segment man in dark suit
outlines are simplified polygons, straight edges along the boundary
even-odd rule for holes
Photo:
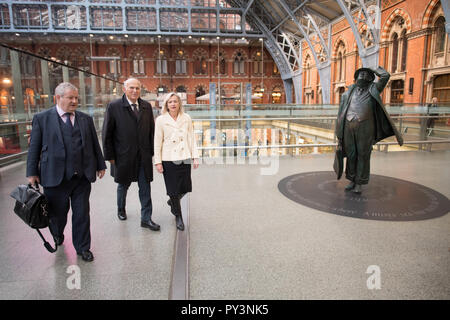
[[[362,192],[362,185],[367,184],[369,180],[370,170],[370,161],[372,146],[379,141],[387,137],[395,135],[399,144],[403,145],[403,139],[401,135],[397,130],[388,113],[384,107],[380,95],[390,77],[389,73],[379,66],[376,70],[365,68],[357,69],[354,75],[355,84],[349,86],[348,90],[343,94],[341,98],[336,127],[336,135],[340,144],[343,148],[343,155],[347,158],[345,174],[347,179],[351,181],[345,189],[358,194]],[[379,77],[378,81],[374,83],[375,75]]]
[[[150,183],[153,179],[153,172],[152,157],[154,153],[154,119],[151,105],[140,98],[141,84],[136,78],[130,78],[124,82],[123,97],[110,102],[107,107],[103,127],[103,146],[105,158],[111,163],[111,175],[118,184],[117,195],[118,219],[127,220],[126,207],[126,198],[128,189],[132,182],[138,182],[139,194],[141,206],[141,227],[148,228],[154,231],[160,230],[160,226],[152,221],[152,207]]]
[[[91,261],[95,258],[90,250],[91,242],[90,230],[89,201],[91,185],[96,179],[96,174],[100,179],[104,175],[106,167],[92,118],[86,114],[75,110],[78,106],[78,89],[70,83],[60,83],[55,90],[57,105],[33,116],[30,144],[28,154],[26,175],[30,184],[40,183],[44,188],[44,192],[49,202],[50,224],[50,230],[57,244],[61,245],[64,240],[64,231],[67,221],[67,216],[70,205],[72,209],[72,241],[77,253],[86,261]]]

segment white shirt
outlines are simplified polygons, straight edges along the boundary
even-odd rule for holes
[[[157,164],[163,161],[174,161],[190,159],[194,159],[199,157],[197,148],[195,142],[192,119],[188,114],[184,113],[179,114],[176,121],[171,117],[169,113],[165,113],[156,118],[155,127],[154,150],[154,163]]]
[[[129,103],[129,104],[132,109],[133,112],[134,110],[132,104],[133,104],[128,98],[125,94],[125,96],[126,98]],[[139,104],[137,99],[136,101],[137,102],[133,103],[137,105],[137,109],[139,112]]]
[[[66,123],[66,119],[67,121],[65,114],[66,112],[61,109],[58,105],[56,105],[56,109],[58,114],[63,122]],[[74,126],[75,118],[75,113],[71,113],[70,120],[72,124],[72,126]]]

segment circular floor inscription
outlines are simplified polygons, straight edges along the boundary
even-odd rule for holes
[[[345,190],[345,186],[349,183],[346,179],[336,180],[335,172],[329,171],[307,172],[286,177],[279,182],[278,187],[281,193],[290,199],[303,205],[322,211],[339,215],[363,219],[397,221],[409,221],[430,219],[446,215],[450,209],[450,200],[440,193],[422,185],[399,179],[378,175],[371,174],[369,184],[363,186],[363,192],[359,195]]]

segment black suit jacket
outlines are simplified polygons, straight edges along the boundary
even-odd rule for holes
[[[103,149],[106,160],[114,160],[116,164],[111,166],[111,173],[116,183],[125,184],[138,180],[139,159],[144,167],[146,177],[148,181],[153,181],[153,172],[152,157],[154,154],[154,133],[155,127],[153,113],[151,104],[139,98],[139,116],[136,118],[124,93],[122,99],[117,99],[108,104],[105,114],[103,126]]]
[[[37,114],[33,117],[30,144],[28,152],[27,167],[26,177],[33,176],[39,176],[41,185],[45,187],[51,187],[58,186],[63,181],[66,158],[66,153],[56,107],[53,107]],[[81,131],[83,154],[83,160],[84,174],[90,182],[96,181],[96,172],[102,170],[107,169],[100,146],[92,118],[88,115],[79,111],[75,111],[75,117]]]

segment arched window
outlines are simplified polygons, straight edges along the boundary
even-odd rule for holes
[[[167,59],[165,55],[165,52],[162,48],[157,55],[156,66],[156,73],[159,74],[166,74],[168,73],[167,66]]]
[[[309,55],[308,55],[305,60],[305,64],[304,69],[305,77],[304,82],[306,86],[310,86],[311,84],[311,59]]]
[[[177,87],[176,90],[177,93],[185,93],[187,92],[185,86],[181,85]]]
[[[178,49],[176,55],[176,74],[185,74],[187,73],[186,66],[186,62],[185,51],[182,49]]]
[[[399,45],[398,37],[397,33],[394,33],[392,40],[393,45],[392,46],[392,53],[391,68],[391,72],[396,74],[397,68],[398,53]]]
[[[207,73],[207,65],[208,67],[207,60],[207,56],[206,52],[202,49],[198,49],[193,52],[194,64],[194,74],[199,75],[206,75]]]
[[[136,75],[140,75],[145,74],[145,63],[143,54],[140,52],[134,52],[131,57],[132,65],[132,73]]]
[[[337,80],[341,81],[343,77],[342,78],[343,68],[343,59],[342,52],[340,52],[338,53],[337,68]]]
[[[233,64],[233,73],[236,74],[245,74],[245,62],[244,57],[241,52],[237,52]]]
[[[444,51],[445,45],[446,36],[445,27],[445,18],[442,16],[436,20],[435,25],[436,34],[435,49],[435,53],[440,53]]]
[[[107,64],[107,73],[111,75],[118,74],[116,75],[120,75],[121,71],[120,60],[120,53],[117,49],[113,48],[109,48],[105,53],[106,56],[111,57],[119,57],[119,59],[114,59],[110,60]]]
[[[226,73],[226,62],[225,57],[223,52],[220,52],[218,55],[216,62],[216,73],[220,73],[221,75],[225,75]]]
[[[406,34],[406,30],[405,28],[402,32],[401,37],[402,47],[401,66],[401,71],[405,71],[406,69],[407,52],[407,48],[408,44]]]
[[[198,86],[195,90],[195,95],[196,99],[198,97],[200,97],[206,94],[205,89],[204,90],[203,86]]]
[[[254,56],[253,59],[253,73],[256,74],[262,74],[263,72],[262,58],[262,54],[261,51],[257,51]]]

